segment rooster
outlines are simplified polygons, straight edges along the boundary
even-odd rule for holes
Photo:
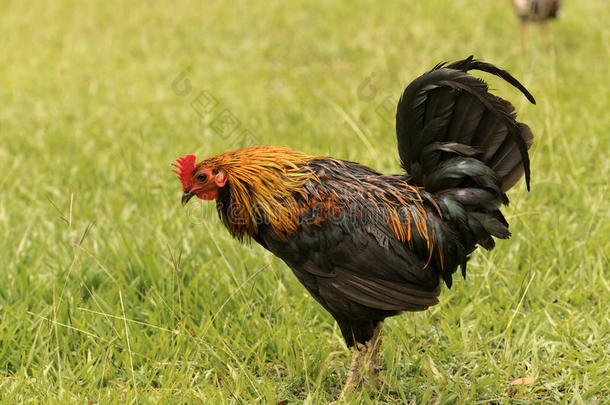
[[[546,22],[550,19],[555,19],[559,14],[561,7],[562,0],[511,0],[515,12],[521,23],[521,38],[524,48],[527,49],[527,23],[532,22],[538,23],[542,25],[544,37],[548,39],[548,29]]]
[[[215,200],[219,216],[231,235],[241,241],[252,239],[284,261],[307,290],[335,319],[348,347],[353,347],[352,359],[342,393],[347,394],[360,384],[363,370],[379,387],[380,349],[384,319],[406,311],[422,311],[438,303],[441,283],[451,287],[453,274],[459,266],[465,278],[468,259],[478,245],[489,250],[495,246],[494,238],[507,239],[510,235],[508,224],[499,208],[509,202],[506,193],[524,174],[529,191],[530,169],[528,150],[534,137],[528,126],[518,122],[512,104],[490,93],[485,82],[468,74],[473,69],[499,76],[517,88],[535,105],[533,96],[508,72],[471,57],[454,63],[438,65],[412,82],[404,91],[397,106],[396,123],[399,156],[405,173],[385,175],[360,164],[331,157],[313,156],[284,147],[256,146],[234,150],[196,162],[194,154],[179,158],[174,165],[183,189],[181,201],[184,206],[194,196],[204,200]]]

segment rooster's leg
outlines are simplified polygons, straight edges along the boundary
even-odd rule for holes
[[[358,387],[361,381],[361,374],[363,366],[366,362],[368,372],[370,373],[378,389],[380,389],[382,384],[379,378],[379,371],[381,370],[380,361],[380,351],[382,340],[383,321],[379,321],[375,327],[372,338],[364,344],[360,343],[355,343],[350,367],[348,372],[346,381],[340,397],[344,397]]]
[[[528,38],[527,27],[525,23],[522,23],[521,26],[521,39],[524,52],[528,50]]]
[[[367,356],[369,360],[367,367],[370,374],[378,389],[381,389],[382,386],[379,375],[379,371],[381,370],[380,359],[381,347],[382,341],[383,321],[380,321],[375,328],[374,333],[372,339],[368,343],[368,349]]]
[[[366,356],[368,350],[368,345],[356,342],[354,346],[351,364],[348,372],[346,381],[341,393],[341,397],[346,396],[359,386],[361,379],[361,372]]]
[[[549,39],[549,33],[548,24],[545,22],[542,23],[542,28],[543,36],[545,43],[548,43]]]

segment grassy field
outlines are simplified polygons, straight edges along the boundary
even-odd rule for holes
[[[474,55],[512,71],[536,96],[537,107],[499,80],[489,81],[496,91],[514,102],[522,119],[533,127],[536,139],[532,152],[532,192],[527,193],[522,182],[510,193],[512,204],[505,210],[514,236],[491,252],[474,253],[467,281],[457,277],[452,289],[443,291],[441,303],[427,312],[401,315],[385,322],[383,392],[362,387],[349,399],[354,403],[536,403],[597,404],[610,403],[610,262],[609,190],[610,166],[609,9],[606,0],[567,1],[561,21],[551,26],[551,40],[545,45],[539,29],[532,29],[529,53],[521,50],[518,25],[507,1],[470,0],[390,3],[363,1],[333,5],[326,2],[175,2],[149,2],[146,6],[117,1],[4,2],[0,11],[0,306],[0,403],[326,403],[337,398],[351,356],[331,318],[305,291],[284,264],[258,246],[243,246],[232,240],[217,219],[212,205],[197,201],[185,210],[180,205],[181,187],[168,166],[176,157],[190,152],[202,157],[254,143],[286,145],[313,154],[328,154],[360,162],[385,172],[400,172],[390,108],[408,82],[441,61]],[[532,385],[512,386],[511,380],[533,377]]]

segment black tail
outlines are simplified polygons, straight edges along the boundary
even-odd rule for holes
[[[511,103],[490,93],[485,82],[468,74],[469,70],[479,70],[499,76],[517,88],[534,104],[534,99],[524,86],[507,72],[487,63],[475,60],[471,57],[448,65],[441,64],[412,82],[405,90],[398,104],[396,121],[399,153],[404,169],[413,176],[413,181],[432,193],[445,219],[448,219],[459,236],[454,242],[460,244],[462,249],[448,249],[448,251],[458,251],[456,259],[465,273],[465,262],[477,243],[488,249],[494,248],[493,236],[500,238],[509,238],[508,224],[498,209],[500,205],[509,203],[505,192],[513,186],[524,173],[528,190],[530,181],[530,169],[528,150],[533,140],[532,132],[527,125],[517,122],[514,108]],[[443,275],[450,285],[450,275]]]

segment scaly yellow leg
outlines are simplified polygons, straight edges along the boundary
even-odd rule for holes
[[[353,351],[352,360],[348,371],[347,378],[339,398],[343,398],[355,390],[359,386],[362,379],[361,374],[363,368],[366,362],[367,369],[378,389],[382,386],[379,376],[380,366],[380,351],[382,340],[382,335],[383,323],[381,320],[374,329],[373,337],[364,344],[355,342]]]
[[[381,389],[382,385],[380,380],[379,373],[381,369],[380,361],[381,347],[382,341],[383,321],[380,321],[375,328],[373,336],[368,345],[369,348],[367,354],[369,361],[367,365],[367,368],[370,374],[378,389]]]
[[[545,22],[543,22],[542,25],[543,39],[544,37],[545,44],[548,44],[549,38],[549,33],[548,24]]]
[[[525,23],[522,23],[521,26],[521,38],[523,49],[526,53],[528,49],[528,38],[527,27]]]
[[[340,397],[344,397],[349,394],[355,389],[359,386],[361,379],[361,373],[364,362],[367,352],[368,346],[364,344],[359,343],[355,343],[353,351],[352,360],[348,372],[346,381],[341,393]]]

